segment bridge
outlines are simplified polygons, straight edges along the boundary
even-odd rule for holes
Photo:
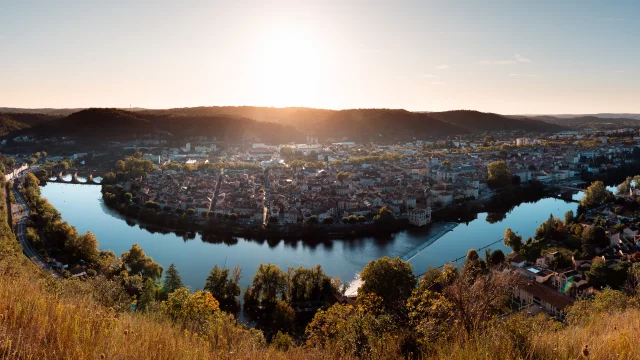
[[[550,184],[549,187],[550,190],[555,190],[561,198],[567,201],[578,202],[572,198],[574,194],[576,192],[584,191],[584,188],[579,187],[589,184],[587,182],[579,180],[567,182],[564,183]]]
[[[100,181],[96,181],[94,178],[94,174],[99,175],[96,177],[102,176],[103,172],[98,169],[68,169],[60,171],[50,170],[52,171],[47,170],[48,174],[48,181],[53,182],[77,184],[100,185]],[[64,179],[69,176],[67,175],[71,175],[71,179]],[[87,180],[83,181],[79,178],[84,178]]]

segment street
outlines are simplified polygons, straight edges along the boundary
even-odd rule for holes
[[[26,232],[27,224],[30,214],[30,210],[28,206],[20,193],[14,189],[13,189],[17,204],[21,210],[14,212],[14,218],[16,221],[15,233],[16,237],[23,249],[24,254],[39,267],[45,271],[51,273],[56,278],[62,278],[62,276],[55,271],[31,246],[28,241]]]

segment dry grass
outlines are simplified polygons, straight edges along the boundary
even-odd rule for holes
[[[621,312],[611,314],[605,313],[599,314],[580,324],[567,326],[542,318],[534,319],[515,319],[511,325],[498,325],[481,333],[475,334],[472,339],[444,344],[433,358],[444,359],[538,359],[542,360],[563,359],[640,359],[640,309],[631,308]],[[588,356],[582,354],[586,344],[588,348]]]
[[[249,331],[221,318],[211,333],[204,336],[182,331],[166,320],[148,315],[132,313],[119,314],[97,304],[89,296],[81,296],[75,299],[55,296],[47,293],[41,281],[33,282],[26,274],[10,278],[0,278],[0,358],[39,359],[197,359],[301,359],[316,356],[297,347],[285,354],[265,345]]]

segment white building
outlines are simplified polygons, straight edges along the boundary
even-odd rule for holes
[[[421,227],[426,225],[431,222],[431,210],[430,206],[425,208],[418,208],[412,209],[408,211],[408,217],[409,223],[415,226]]]

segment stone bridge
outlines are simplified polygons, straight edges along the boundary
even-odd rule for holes
[[[93,175],[94,173],[101,174],[100,172],[93,171],[89,169],[69,169],[62,171],[52,171],[49,177],[49,182],[70,183],[75,184],[79,184],[100,185],[100,182],[95,180]],[[65,181],[65,177],[71,174],[71,179]],[[78,177],[87,179],[85,181],[80,181]]]

